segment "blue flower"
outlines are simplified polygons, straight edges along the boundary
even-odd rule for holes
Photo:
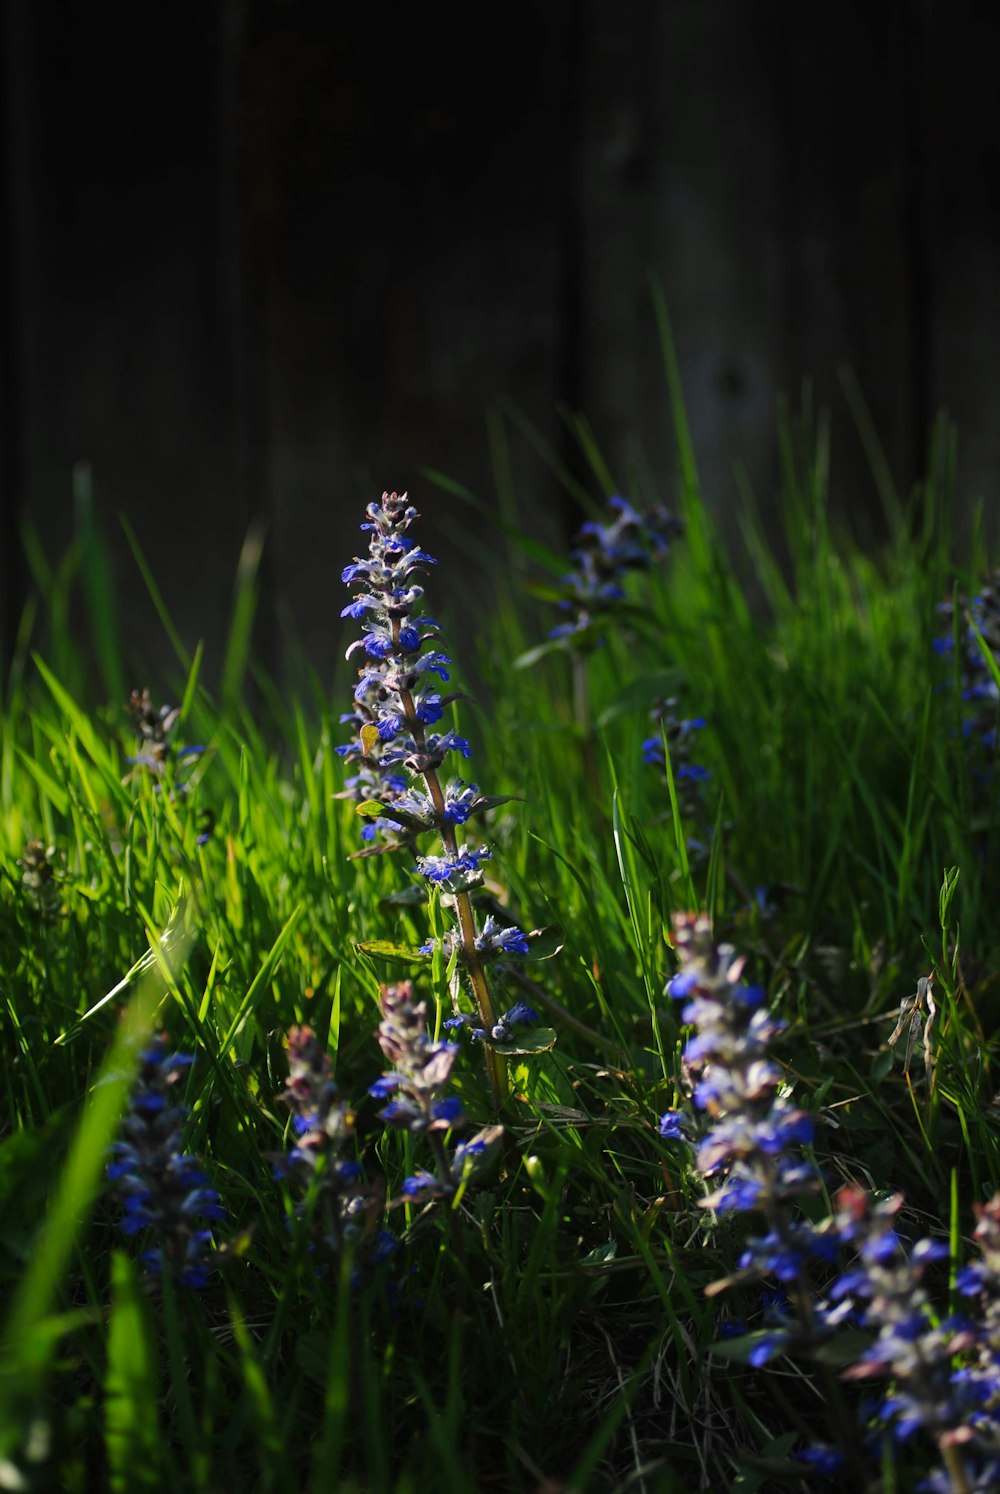
[[[152,1230],[161,1242],[143,1256],[157,1275],[167,1268],[178,1285],[204,1285],[212,1266],[214,1239],[204,1223],[226,1218],[218,1192],[209,1186],[201,1161],[181,1150],[181,1133],[188,1115],[186,1107],[172,1099],[175,1088],[193,1062],[192,1056],[169,1052],[164,1038],[143,1050],[135,1086],[106,1173],[122,1197],[122,1232],[131,1237]]]
[[[281,1099],[290,1108],[296,1143],[286,1154],[270,1157],[277,1177],[288,1180],[298,1195],[295,1210],[298,1217],[310,1220],[316,1240],[330,1254],[338,1258],[349,1245],[364,1241],[357,1222],[367,1209],[368,1197],[357,1158],[345,1154],[354,1139],[354,1115],[343,1100],[332,1075],[331,1061],[310,1027],[298,1025],[288,1033],[289,1075]],[[323,1206],[309,1209],[310,1198]]]
[[[716,943],[706,914],[676,914],[673,921],[674,945],[680,968],[667,984],[668,995],[683,1002],[681,1021],[698,1029],[683,1049],[684,1074],[695,1105],[704,1117],[700,1136],[693,1145],[698,1172],[714,1186],[699,1202],[719,1214],[750,1213],[764,1217],[767,1231],[750,1237],[739,1259],[739,1280],[774,1278],[796,1296],[795,1314],[779,1314],[781,1330],[761,1341],[754,1351],[762,1364],[780,1349],[807,1348],[834,1328],[835,1320],[804,1286],[812,1263],[828,1264],[837,1247],[835,1238],[809,1221],[797,1205],[821,1188],[818,1170],[800,1153],[813,1139],[814,1118],[779,1093],[785,1074],[769,1055],[769,1047],[784,1025],[768,1011],[764,989],[743,980],[745,962],[730,945]],[[677,1111],[667,1111],[659,1122],[662,1136],[686,1141],[694,1126]]]
[[[620,610],[626,595],[623,581],[628,570],[649,570],[653,561],[666,553],[669,541],[681,531],[681,523],[660,506],[642,514],[624,499],[616,496],[609,500],[610,520],[606,525],[589,520],[582,524],[575,538],[571,554],[573,569],[562,578],[562,594],[555,604],[572,618],[554,627],[549,636],[554,639],[565,638],[583,651],[599,640],[593,636],[595,625],[605,616]]]
[[[669,1139],[686,1139],[687,1122],[682,1112],[675,1110],[670,1110],[661,1115],[658,1125],[660,1135]]]
[[[441,886],[468,887],[481,879],[480,864],[492,854],[487,847],[473,849],[464,847],[459,850],[434,856],[420,857],[414,869],[432,883]]]
[[[518,1002],[506,1012],[498,1017],[489,1029],[473,1025],[470,1030],[471,1037],[477,1041],[488,1040],[492,1044],[504,1044],[512,1041],[515,1027],[537,1023],[538,1018],[536,1012],[523,1002]],[[465,1019],[471,1021],[475,1019]]]
[[[369,1093],[378,1098],[392,1095],[391,1101],[378,1113],[385,1123],[416,1135],[450,1130],[463,1124],[462,1106],[457,1096],[445,1094],[459,1049],[456,1043],[433,1040],[427,1032],[427,1008],[425,1002],[415,1000],[411,981],[383,984],[380,990],[381,1019],[378,1030],[378,1042],[392,1069],[370,1087]],[[441,1185],[447,1189],[451,1175],[442,1153],[437,1152]]]
[[[834,1477],[843,1465],[845,1459],[839,1449],[817,1444],[802,1449],[792,1455],[798,1461],[805,1463],[813,1473],[826,1478]]]
[[[502,926],[492,915],[488,915],[476,940],[476,946],[481,955],[487,958],[516,955],[523,956],[530,953],[530,945],[527,937],[520,928],[513,926]]]
[[[754,1367],[760,1367],[768,1363],[788,1346],[788,1335],[780,1332],[774,1332],[759,1340],[752,1348],[749,1355],[749,1363]]]
[[[350,720],[358,739],[340,754],[359,770],[345,786],[342,797],[365,801],[367,845],[355,855],[370,855],[407,846],[417,858],[414,870],[443,895],[442,904],[455,917],[456,927],[448,937],[448,960],[457,955],[485,1012],[494,1010],[483,965],[487,958],[527,953],[527,937],[518,929],[503,930],[488,923],[480,934],[469,893],[483,883],[482,865],[491,853],[488,847],[464,845],[458,832],[471,818],[504,801],[482,797],[477,785],[458,778],[446,782],[442,771],[448,755],[471,756],[470,742],[455,729],[435,730],[454,696],[443,698],[435,685],[449,680],[450,656],[440,647],[438,623],[422,612],[423,588],[414,583],[415,574],[434,562],[406,532],[419,516],[404,494],[385,492],[380,502],[368,504],[363,530],[369,537],[367,558],[357,557],[343,570],[343,580],[359,590],[342,615],[361,621],[361,637],[351,642],[345,653],[361,657]],[[489,1054],[486,1065],[497,1105],[506,1089],[501,1068]],[[397,1125],[409,1120],[408,1097],[397,1093],[387,1119]],[[440,844],[418,853],[420,837],[433,832]]]

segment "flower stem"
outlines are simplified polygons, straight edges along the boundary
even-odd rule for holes
[[[496,1023],[496,1012],[485,970],[476,945],[477,931],[472,901],[468,892],[453,893],[459,926],[463,958],[483,1027],[488,1035]],[[458,849],[454,826],[445,817],[445,799],[436,768],[426,768],[421,771],[438,819],[443,843],[449,853],[456,854]],[[484,1047],[487,1075],[495,1110],[500,1111],[510,1091],[505,1060],[484,1040]],[[415,743],[422,746],[424,739],[424,726],[418,717],[410,690],[400,689],[399,698]],[[398,642],[400,622],[393,620],[393,640]]]

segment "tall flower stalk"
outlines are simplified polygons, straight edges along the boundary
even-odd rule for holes
[[[557,604],[568,619],[551,630],[552,639],[566,639],[575,648],[585,653],[599,641],[602,620],[628,615],[624,578],[628,571],[651,569],[654,561],[666,556],[671,540],[683,532],[683,524],[660,504],[642,514],[618,494],[608,500],[609,522],[586,521],[576,535],[570,555],[572,570],[565,575]]]
[[[484,947],[471,893],[483,883],[482,866],[492,852],[463,838],[461,830],[473,817],[506,800],[482,796],[475,784],[443,776],[442,768],[450,753],[469,758],[470,744],[453,730],[435,730],[454,695],[442,697],[437,686],[449,679],[450,658],[439,648],[439,624],[422,612],[423,589],[416,580],[435,562],[407,533],[419,515],[405,494],[391,492],[369,505],[362,529],[369,533],[369,555],[355,560],[343,570],[343,581],[360,589],[342,614],[362,621],[363,634],[347,651],[349,657],[360,651],[364,657],[349,718],[358,728],[358,741],[341,750],[356,770],[351,792],[382,845],[370,850],[415,848],[422,836],[435,834],[440,846],[431,854],[416,854],[415,870],[439,893],[455,919],[457,950],[483,1029],[490,1034],[499,1021],[487,969],[489,951]],[[483,1044],[488,1081],[495,1107],[499,1110],[509,1093],[505,1059],[487,1041]]]
[[[546,585],[534,588],[542,598],[555,604],[564,618],[550,630],[548,641],[525,652],[515,664],[524,668],[556,649],[569,655],[572,673],[574,719],[592,786],[596,789],[598,780],[592,740],[591,708],[587,666],[589,656],[605,643],[609,627],[640,617],[639,609],[629,602],[625,585],[628,572],[649,570],[667,554],[672,540],[683,533],[683,522],[659,504],[642,513],[618,494],[607,500],[608,522],[586,521],[574,537],[569,557],[571,568],[556,586]]]
[[[166,785],[173,800],[187,800],[192,784],[189,771],[206,749],[200,744],[178,746],[172,738],[181,716],[181,708],[163,705],[158,709],[153,706],[148,689],[133,688],[126,707],[136,736],[136,754],[128,759],[131,769],[124,782],[151,780],[157,793]],[[197,812],[197,845],[208,843],[214,824],[214,815],[211,810],[203,809]]]
[[[812,1277],[816,1267],[828,1266],[836,1259],[837,1243],[833,1233],[810,1223],[798,1204],[821,1190],[819,1172],[801,1150],[813,1140],[813,1118],[780,1094],[785,1073],[770,1056],[770,1045],[785,1025],[768,1010],[764,989],[743,982],[745,961],[731,946],[715,942],[709,918],[703,914],[675,914],[672,932],[680,969],[668,984],[669,995],[683,1002],[682,1021],[697,1028],[682,1053],[695,1106],[709,1121],[694,1141],[697,1168],[711,1188],[700,1204],[720,1214],[741,1212],[762,1218],[766,1232],[748,1238],[735,1275],[709,1288],[714,1292],[729,1284],[770,1278],[777,1281],[791,1303],[792,1314],[772,1313],[772,1329],[756,1344],[750,1363],[762,1364],[784,1349],[810,1350],[847,1313],[818,1301]],[[688,1139],[691,1121],[677,1110],[662,1115],[659,1132],[667,1138]]]
[[[293,1141],[287,1153],[270,1155],[276,1177],[289,1180],[298,1195],[296,1214],[312,1218],[314,1232],[328,1255],[338,1260],[349,1246],[356,1251],[366,1242],[375,1261],[384,1259],[393,1247],[392,1237],[377,1228],[380,1205],[379,1193],[366,1185],[354,1153],[355,1117],[334,1081],[330,1059],[310,1027],[296,1025],[288,1034],[289,1077],[280,1098],[291,1110]]]
[[[459,1097],[447,1093],[452,1070],[459,1051],[458,1043],[434,1040],[427,1033],[427,1003],[415,1000],[411,981],[382,985],[380,993],[381,1020],[378,1031],[378,1043],[391,1067],[368,1090],[373,1097],[387,1102],[378,1114],[388,1127],[426,1138],[434,1163],[433,1172],[421,1170],[404,1180],[401,1201],[420,1202],[452,1198],[465,1179],[469,1166],[503,1130],[497,1126],[487,1127],[449,1152],[446,1142],[450,1134],[465,1128],[466,1120]]]
[[[975,1383],[959,1361],[977,1344],[976,1326],[963,1319],[938,1319],[923,1282],[928,1266],[950,1256],[945,1240],[922,1239],[907,1247],[895,1227],[903,1202],[901,1194],[876,1203],[863,1189],[848,1185],[837,1194],[837,1228],[840,1239],[856,1251],[855,1260],[830,1293],[854,1304],[864,1327],[875,1332],[874,1342],[845,1374],[850,1379],[885,1378],[892,1386],[877,1407],[877,1419],[899,1442],[907,1442],[920,1430],[936,1444],[942,1464],[920,1488],[943,1494],[977,1494],[997,1487],[995,1480],[1000,1470],[994,1420],[992,1456],[974,1461],[964,1451],[974,1452],[985,1421]],[[987,1263],[966,1272],[965,1288],[980,1291],[995,1283]],[[986,1404],[997,1395],[997,1366],[995,1359],[986,1377]]]
[[[211,1223],[225,1218],[218,1193],[210,1187],[199,1158],[182,1151],[181,1136],[189,1111],[174,1099],[175,1090],[193,1062],[192,1056],[169,1052],[163,1036],[143,1050],[137,1079],[106,1174],[122,1197],[124,1212],[121,1228],[127,1236],[149,1233],[152,1242],[141,1258],[153,1277],[168,1273],[176,1285],[200,1288],[207,1284],[215,1252]]]
[[[771,1057],[770,1046],[786,1025],[768,1010],[764,989],[743,981],[746,961],[731,945],[716,942],[707,914],[675,914],[672,933],[680,968],[666,987],[671,997],[684,1002],[680,1019],[697,1029],[683,1050],[683,1070],[696,1109],[708,1122],[697,1123],[679,1110],[668,1111],[660,1118],[660,1134],[695,1146],[696,1167],[711,1189],[699,1204],[719,1215],[737,1213],[762,1221],[765,1229],[748,1237],[733,1274],[708,1286],[709,1296],[733,1285],[771,1280],[779,1290],[768,1292],[764,1330],[753,1338],[747,1358],[753,1367],[764,1366],[781,1353],[803,1356],[817,1365],[839,1443],[854,1472],[860,1469],[855,1428],[830,1367],[817,1360],[817,1350],[848,1317],[852,1305],[823,1298],[817,1288],[817,1276],[830,1274],[838,1254],[838,1236],[830,1221],[814,1225],[801,1206],[823,1188],[819,1171],[803,1150],[813,1140],[813,1118],[783,1095],[785,1072]],[[826,1447],[811,1447],[799,1455],[816,1468],[836,1465],[838,1455]]]
[[[976,595],[942,603],[938,610],[948,626],[948,632],[935,639],[934,646],[937,653],[948,654],[958,645],[957,671],[965,709],[963,731],[991,761],[996,749],[998,713],[1000,706],[1000,691],[977,633],[994,661],[1000,660],[1000,571],[993,571],[985,577]]]

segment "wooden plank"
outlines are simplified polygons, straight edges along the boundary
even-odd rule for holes
[[[424,465],[489,496],[494,486],[486,413],[510,398],[581,473],[556,411],[561,399],[588,418],[622,488],[634,496],[671,495],[675,452],[647,276],[658,275],[673,317],[704,490],[736,547],[734,463],[743,463],[766,511],[775,488],[776,400],[809,382],[834,412],[835,506],[878,531],[873,484],[838,383],[838,365],[853,366],[902,489],[918,474],[928,421],[941,402],[958,418],[963,493],[991,497],[1000,433],[989,406],[1000,344],[1000,247],[989,215],[996,139],[990,66],[1000,21],[989,17],[970,51],[964,9],[851,0],[836,8],[698,0],[514,4],[483,49],[459,0],[418,11],[399,0],[375,10],[302,0],[220,0],[163,21],[153,67],[132,67],[127,36],[108,12],[13,0],[29,65],[10,65],[24,120],[17,255],[4,272],[6,339],[2,512],[8,540],[20,482],[54,555],[72,535],[70,476],[74,461],[90,459],[105,519],[130,512],[187,641],[207,637],[209,679],[219,666],[238,548],[252,520],[266,524],[261,651],[269,667],[280,662],[279,620],[288,619],[324,677],[336,670],[343,645],[336,574],[355,544],[360,507],[387,487],[409,487],[427,515],[427,543],[453,563],[471,602],[482,602],[465,550],[479,539],[460,504],[421,480]],[[528,528],[562,546],[578,520],[537,457],[515,438],[511,478]],[[115,548],[130,647],[162,670],[170,655],[120,537]],[[8,557],[6,632],[16,611]]]
[[[0,671],[9,664],[27,594],[27,577],[20,544],[18,517],[24,501],[26,478],[24,407],[29,372],[23,297],[31,271],[28,237],[31,222],[32,146],[32,85],[35,75],[26,0],[13,0],[0,12],[0,89],[2,93],[0,153],[0,180],[3,184],[2,220],[0,224]]]
[[[922,64],[917,80],[924,147],[921,160],[928,294],[929,405],[945,409],[958,427],[958,474],[957,538],[963,543],[970,539],[974,506],[982,504],[992,550],[1000,543],[1000,504],[996,495],[1000,470],[1000,424],[996,417],[996,391],[1000,382],[1000,235],[997,230],[997,196],[1000,185],[1000,118],[997,104],[996,59],[1000,52],[1000,13],[992,8],[927,3],[922,9]]]
[[[216,295],[215,7],[162,26],[156,35],[154,67],[135,68],[132,32],[114,11],[45,4],[28,8],[39,55],[34,98],[33,211],[25,227],[28,273],[21,286],[28,356],[22,387],[28,512],[54,559],[62,555],[72,535],[71,473],[77,460],[91,462],[99,507],[114,542],[126,644],[134,671],[162,672],[174,662],[116,521],[119,510],[130,515],[189,647],[204,635],[211,641],[209,672],[217,668],[235,566],[248,518],[241,501],[233,457],[230,355]]]
[[[480,51],[465,7],[452,3],[419,12],[399,3],[376,12],[302,3],[254,7],[247,62],[248,242],[252,246],[251,287],[265,330],[275,523],[270,537],[281,599],[312,659],[329,671],[343,650],[343,631],[329,609],[339,558],[354,551],[362,506],[386,488],[410,489],[426,517],[425,542],[434,553],[461,560],[467,512],[419,479],[419,469],[430,465],[485,496],[492,486],[485,417],[498,397],[511,394],[551,437],[557,432],[555,373],[560,319],[560,122],[556,113],[565,5],[513,7]],[[545,495],[531,521],[544,525],[551,486],[536,462],[532,492]]]

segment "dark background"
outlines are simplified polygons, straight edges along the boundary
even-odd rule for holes
[[[27,514],[54,561],[73,537],[72,468],[86,460],[112,543],[128,641],[148,661],[170,656],[117,518],[127,514],[187,644],[206,639],[208,675],[218,665],[240,549],[252,525],[264,538],[259,648],[275,669],[290,627],[323,672],[342,649],[340,568],[353,550],[361,506],[387,487],[408,487],[428,519],[422,536],[431,550],[470,514],[419,474],[428,465],[488,498],[493,490],[490,412],[508,399],[572,461],[559,402],[586,414],[619,482],[643,467],[669,500],[676,463],[648,276],[658,277],[671,312],[704,488],[724,525],[736,509],[738,460],[766,509],[776,484],[776,400],[800,400],[804,380],[832,413],[834,502],[863,521],[875,507],[874,486],[838,375],[852,369],[903,492],[920,476],[931,418],[944,406],[957,423],[962,522],[979,499],[992,509],[1000,439],[995,409],[1000,343],[997,81],[1000,12],[929,0],[845,0],[837,5],[738,0],[560,0],[486,7],[455,3],[338,4],[331,0],[218,0],[151,6],[7,0],[3,8],[4,172],[0,396],[0,647],[8,653],[29,583],[17,531]],[[513,432],[512,473],[525,526],[561,545],[578,520],[536,453]]]

